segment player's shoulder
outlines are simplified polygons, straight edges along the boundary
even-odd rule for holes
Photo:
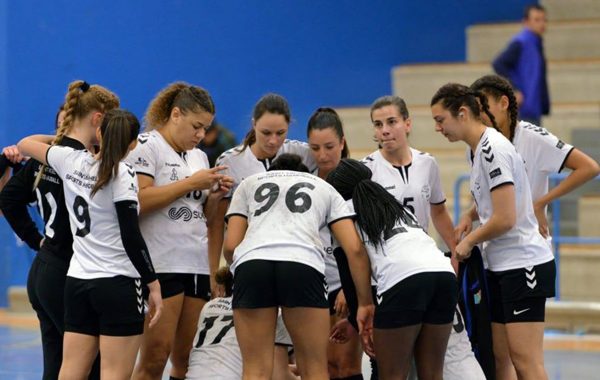
[[[243,145],[239,145],[225,151],[218,157],[216,161],[216,165],[224,165],[239,159],[243,159],[243,154],[249,147],[244,148]]]
[[[309,145],[305,142],[300,141],[298,140],[286,139],[280,149],[280,153],[288,153],[301,155],[305,155],[309,150]]]
[[[382,157],[380,152],[379,150],[375,150],[375,151],[369,154],[359,161],[368,167],[372,167],[376,165],[381,162]]]

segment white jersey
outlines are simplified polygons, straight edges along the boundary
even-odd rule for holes
[[[544,128],[536,126],[527,122],[521,121],[516,126],[513,140],[513,144],[518,152],[524,160],[531,191],[532,199],[535,201],[548,192],[549,184],[549,175],[553,173],[558,173],[563,169],[566,159],[573,149],[572,145],[563,142]]]
[[[324,273],[327,284],[327,288],[329,293],[341,288],[341,282],[338,268],[336,260],[333,253],[334,247],[334,240],[329,227],[323,227],[319,232],[320,238],[324,248],[325,273]]]
[[[209,274],[206,218],[202,209],[208,195],[208,190],[198,190],[189,193],[163,208],[144,215],[140,218],[140,228],[148,246],[153,264],[157,273],[182,273]],[[158,131],[154,130],[139,135],[137,147],[128,155],[127,159],[135,168],[138,174],[152,177],[154,181],[154,186],[165,186],[190,176],[197,171],[209,168],[208,158],[205,153],[196,148],[179,154],[169,145]]]
[[[453,327],[450,334],[447,348],[444,360],[443,379],[448,380],[485,380],[485,375],[472,350],[471,344],[465,327],[464,320],[457,304],[453,322]]]
[[[418,221],[425,231],[428,231],[430,215],[430,204],[439,204],[444,203],[446,199],[442,189],[438,165],[434,157],[426,153],[410,148],[412,159],[410,164],[399,167],[394,166],[384,158],[379,149],[366,157],[361,161],[372,170],[372,180],[381,185],[416,216]]]
[[[138,185],[134,169],[124,161],[119,163],[117,176],[112,179],[91,198],[91,190],[96,183],[99,163],[87,150],[78,150],[63,146],[51,146],[47,153],[47,162],[57,173],[63,181],[65,201],[69,213],[70,225],[73,238],[73,253],[67,275],[78,279],[91,279],[113,277],[119,275],[136,278],[140,276],[127,255],[122,242],[115,203],[122,201],[137,201]]]
[[[216,162],[215,166],[219,166],[224,165],[229,167],[221,173],[231,176],[234,180],[234,184],[227,197],[231,197],[235,190],[244,179],[254,174],[266,172],[272,163],[279,155],[287,153],[290,154],[295,154],[301,157],[302,161],[308,168],[311,172],[317,167],[309,148],[308,144],[299,141],[286,139],[273,159],[259,160],[254,154],[249,147],[243,150],[241,145],[237,146],[226,151],[220,155]]]
[[[280,170],[252,175],[241,182],[232,199],[227,216],[238,215],[248,218],[248,228],[243,240],[234,252],[232,271],[243,262],[255,259],[296,262],[310,266],[323,274],[325,269],[323,244],[319,235],[319,230],[336,221],[354,216],[342,198],[333,187],[321,179],[308,173]]]
[[[449,259],[438,249],[434,240],[424,232],[416,222],[407,224],[399,220],[389,235],[384,237],[382,245],[376,248],[370,244],[367,237],[357,224],[356,226],[364,242],[370,260],[372,275],[376,282],[378,297],[401,281],[415,274],[429,272],[454,272]]]
[[[198,324],[198,329],[194,341],[194,345],[190,353],[188,370],[185,379],[196,380],[230,380],[242,378],[242,358],[235,332],[232,307],[231,308],[232,297],[216,298],[210,301],[203,307]],[[276,329],[275,344],[289,346],[293,345],[285,327],[280,313],[278,317]]]
[[[534,214],[529,184],[522,157],[517,152],[512,144],[499,132],[491,128],[486,128],[479,142],[473,155],[470,182],[470,189],[476,203],[477,210],[481,224],[487,223],[493,212],[491,191],[501,185],[508,184],[514,184],[517,217],[515,226],[503,235],[483,243],[483,250],[488,269],[495,271],[501,271],[532,266],[548,262],[554,258],[544,238],[539,233],[537,221]]]

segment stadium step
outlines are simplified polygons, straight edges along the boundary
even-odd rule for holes
[[[455,63],[453,64],[435,64],[403,65],[392,68],[393,93],[406,99],[409,108],[421,105],[429,105],[432,97],[441,86],[450,82],[455,82],[468,85],[481,76],[492,73],[492,69],[489,64],[479,63]],[[592,60],[562,61],[549,62],[548,67],[549,84],[552,101],[556,103],[593,102],[600,102],[600,59]]]
[[[573,142],[573,131],[581,129],[595,129],[600,130],[600,103],[553,103],[552,108],[552,114],[543,118],[543,126],[555,134],[564,141],[569,143]],[[375,150],[377,146],[373,139],[373,130],[370,118],[370,109],[367,105],[362,107],[340,107],[336,108],[343,122],[346,138],[353,157],[361,158]],[[451,144],[439,133],[435,131],[429,106],[409,106],[409,111],[412,122],[412,131],[409,138],[412,146],[422,151],[441,150],[462,150],[460,144]]]
[[[600,273],[600,246],[566,245],[561,245],[560,250],[560,275],[561,299],[572,301],[600,301],[600,276],[597,275]]]
[[[12,286],[8,288],[8,311],[12,313],[25,313],[29,312],[33,313],[33,310],[28,298],[26,286]]]
[[[600,33],[600,19],[598,20],[572,21],[562,21],[550,22],[544,38],[544,50],[547,61],[600,58],[600,45],[597,37]],[[519,23],[507,23],[503,24],[479,24],[468,27],[466,32],[467,46],[467,61],[475,63],[480,62],[491,62],[506,47],[512,36],[516,34],[523,26]]]
[[[541,4],[546,8],[548,18],[552,21],[559,20],[575,20],[600,19],[600,2],[596,0],[541,0]]]
[[[600,214],[600,195],[586,195],[588,196],[583,196],[578,199],[578,216],[579,236],[584,237],[600,237],[600,224],[598,221],[598,217]]]

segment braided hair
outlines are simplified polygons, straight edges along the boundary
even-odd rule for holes
[[[69,84],[64,104],[65,117],[61,125],[56,128],[56,136],[52,144],[56,145],[60,143],[65,135],[69,134],[73,127],[75,120],[83,118],[91,112],[96,111],[104,113],[112,109],[118,108],[120,103],[119,98],[109,90],[99,85],[91,85],[82,80],[75,80]],[[34,189],[37,187],[45,169],[46,165],[42,165],[34,183]]]
[[[418,225],[413,215],[408,211],[387,191],[379,184],[371,180],[372,173],[370,169],[357,160],[346,158],[341,160],[339,165],[328,175],[327,180],[342,196],[346,200],[352,199],[355,211],[357,224],[368,239],[368,243],[377,248],[383,245],[385,236],[390,235],[398,221],[411,225]]]
[[[458,117],[460,107],[466,106],[478,120],[481,120],[481,111],[483,111],[489,118],[494,129],[499,130],[494,117],[490,110],[485,94],[479,91],[475,91],[466,86],[455,83],[448,83],[440,88],[433,97],[430,104],[432,106],[440,102],[445,109],[449,110],[453,117]]]
[[[509,128],[509,139],[512,143],[518,119],[518,106],[514,91],[510,83],[505,79],[497,75],[487,75],[478,79],[470,86],[473,91],[481,92],[488,96],[492,96],[498,101],[502,96],[506,96],[508,99],[508,113],[510,121]]]

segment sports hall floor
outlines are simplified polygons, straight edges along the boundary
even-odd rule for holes
[[[37,322],[34,315],[10,315],[0,310],[0,380],[8,379],[15,380],[27,380],[40,379],[42,371],[42,359],[40,333],[37,329]],[[556,332],[547,332],[545,340],[545,362],[550,380],[593,380],[600,379],[600,335],[568,335]],[[368,362],[363,360],[363,374],[369,374]]]

